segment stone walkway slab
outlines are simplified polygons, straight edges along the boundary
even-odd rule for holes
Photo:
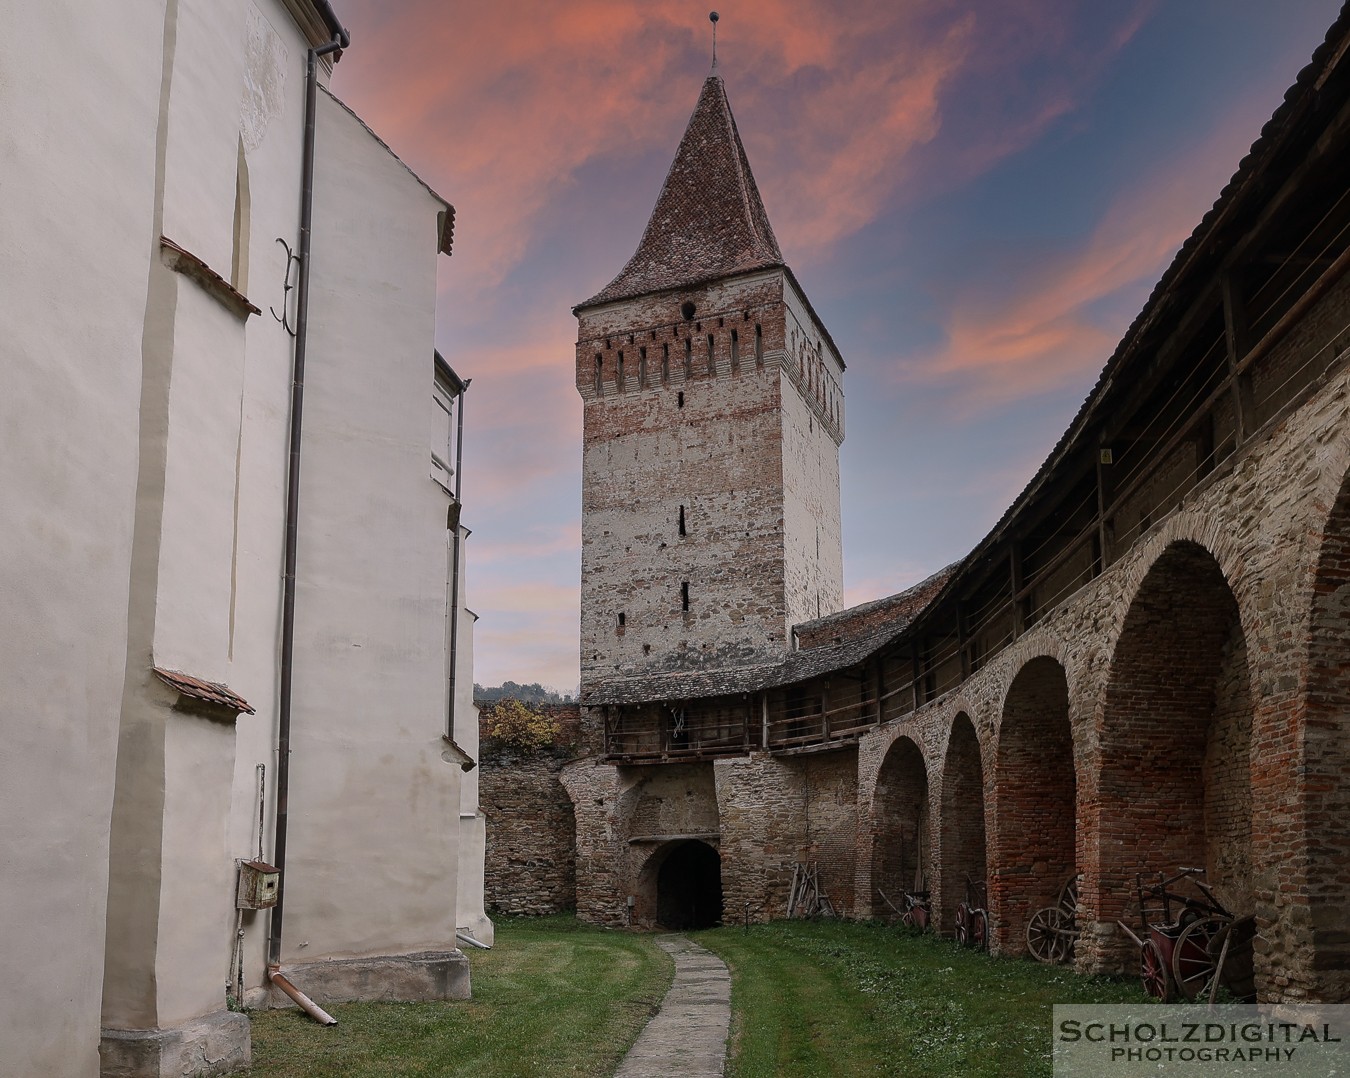
[[[663,935],[655,942],[675,959],[675,978],[656,1016],[648,1023],[616,1073],[616,1078],[708,1078],[723,1075],[730,1016],[730,977],[726,966],[718,956],[680,935]]]

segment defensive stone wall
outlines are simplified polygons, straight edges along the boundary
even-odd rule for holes
[[[535,705],[531,708],[558,721],[561,731],[554,746],[530,750],[508,746],[490,735],[490,717],[485,710],[480,717],[479,797],[481,811],[486,815],[485,906],[491,911],[509,914],[542,915],[576,908],[576,827],[572,803],[559,778],[566,764],[588,749],[578,705]]]
[[[938,692],[916,710],[870,729],[855,745],[793,755],[759,752],[678,768],[712,767],[716,795],[702,813],[681,787],[683,817],[718,833],[727,919],[783,917],[794,861],[817,861],[824,889],[840,911],[859,918],[890,914],[880,894],[910,887],[917,871],[929,882],[938,930],[951,932],[956,904],[966,899],[966,878],[986,883],[992,947],[1002,953],[1024,953],[1026,922],[1076,872],[1082,872],[1078,966],[1086,970],[1135,970],[1139,954],[1115,923],[1138,919],[1132,898],[1135,873],[1201,866],[1228,909],[1258,919],[1255,959],[1259,989],[1267,999],[1342,998],[1348,976],[1331,960],[1346,904],[1320,882],[1350,845],[1350,827],[1328,807],[1345,803],[1350,762],[1325,748],[1343,720],[1327,717],[1308,729],[1303,715],[1345,695],[1329,658],[1310,664],[1310,618],[1345,577],[1350,511],[1338,511],[1350,464],[1350,371],[1334,363],[1179,498],[1138,536],[1095,576],[1087,566],[1066,598],[963,678],[959,666],[937,673]],[[580,821],[578,908],[589,919],[622,924],[624,899],[637,866],[622,849],[633,830],[632,802],[619,795],[640,781],[651,795],[665,785],[649,775],[675,765],[619,768],[590,761],[569,766],[567,781]],[[1350,284],[1341,283],[1275,351],[1271,361],[1293,367],[1343,337],[1350,314]],[[1323,779],[1309,787],[1298,764],[1307,752]]]

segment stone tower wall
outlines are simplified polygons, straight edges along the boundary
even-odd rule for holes
[[[605,676],[738,664],[783,653],[791,623],[838,607],[842,596],[837,443],[842,408],[837,357],[783,272],[775,270],[605,306],[581,313],[577,351],[577,386],[585,404],[581,662],[583,686]],[[681,311],[686,302],[695,306],[689,319]]]
[[[786,386],[782,395],[785,585],[789,626],[838,611],[843,605],[842,543],[839,468],[839,446],[844,434],[843,364],[801,294],[789,283],[785,291],[786,332],[783,370]]]

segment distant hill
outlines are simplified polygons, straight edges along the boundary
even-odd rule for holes
[[[490,704],[506,698],[513,698],[527,704],[562,704],[574,702],[574,694],[564,694],[538,683],[520,684],[509,680],[498,686],[485,687],[474,683],[474,701],[479,704]]]

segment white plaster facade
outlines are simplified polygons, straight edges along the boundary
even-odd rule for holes
[[[285,247],[298,245],[307,50],[330,39],[323,6],[304,0],[164,0],[127,6],[1,1],[0,106],[8,120],[0,134],[0,316],[4,330],[0,534],[0,705],[8,750],[0,756],[0,807],[13,825],[0,844],[0,929],[6,968],[33,972],[0,988],[0,1073],[89,1076],[119,1065],[124,1073],[207,1073],[247,1058],[247,1021],[225,1010],[236,925],[235,861],[258,855],[260,764],[264,771],[263,859],[274,859],[281,604],[293,340],[273,310],[295,326],[295,274]],[[467,925],[483,940],[481,817],[460,765],[477,751],[471,700],[447,728],[449,494],[430,469],[436,261],[453,212],[338,101],[319,89],[305,422],[300,476],[289,824],[281,962],[313,996],[343,991],[308,971],[326,960],[440,954],[460,995],[469,987],[454,932]],[[242,965],[249,1001],[264,1002],[269,915],[242,915]],[[152,673],[154,666],[230,687],[256,714],[183,696]],[[472,616],[465,606],[461,565],[456,696],[472,694]],[[416,971],[385,995],[419,991]]]

